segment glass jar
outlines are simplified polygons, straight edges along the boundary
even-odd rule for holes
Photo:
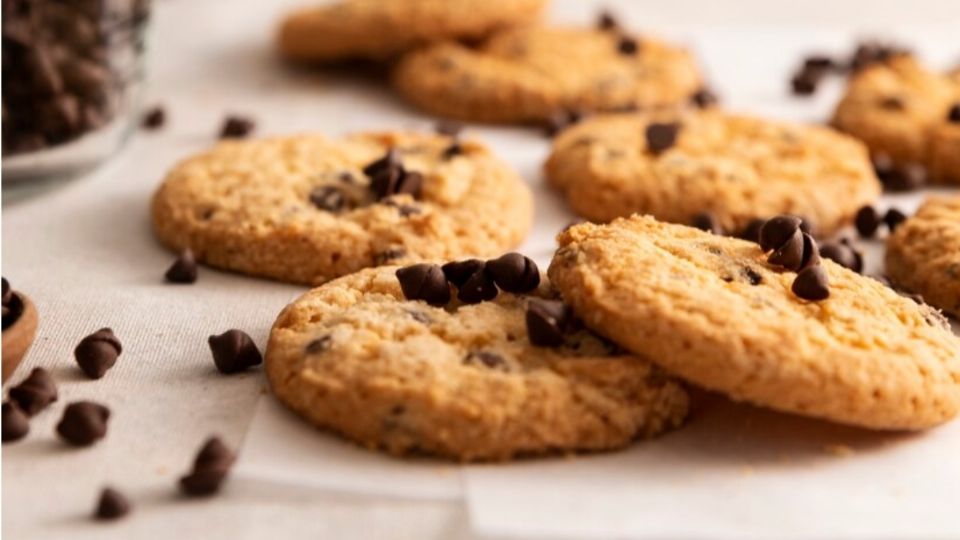
[[[145,29],[150,10],[150,0],[2,0],[2,152],[4,184],[42,177],[60,177],[76,173],[96,165],[116,151],[130,132],[136,118],[144,76]]]

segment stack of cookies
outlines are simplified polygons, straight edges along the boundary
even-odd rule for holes
[[[318,135],[227,141],[174,167],[152,200],[155,232],[164,245],[219,268],[316,287],[285,308],[275,321],[264,360],[274,396],[311,422],[365,446],[400,455],[429,454],[465,461],[500,460],[547,453],[612,450],[681,426],[690,408],[689,388],[702,388],[763,407],[876,430],[924,430],[948,421],[960,411],[960,343],[942,312],[960,316],[960,197],[935,198],[910,219],[888,213],[887,272],[898,289],[859,273],[863,261],[850,242],[827,241],[854,225],[874,235],[880,221],[872,206],[885,187],[875,168],[878,154],[889,155],[898,171],[919,162],[936,182],[960,179],[960,106],[954,78],[926,73],[911,59],[898,56],[856,74],[833,122],[842,132],[720,111],[689,52],[651,37],[631,34],[608,14],[593,28],[557,28],[536,23],[543,0],[346,0],[293,13],[280,27],[279,50],[291,60],[322,63],[356,58],[393,62],[393,85],[409,102],[434,115],[469,121],[548,124],[558,132],[544,167],[546,180],[586,222],[563,230],[547,273],[513,249],[524,240],[532,225],[535,200],[516,170],[450,123],[439,124],[436,133],[398,132],[362,133],[334,140]],[[898,108],[875,103],[897,92]]]

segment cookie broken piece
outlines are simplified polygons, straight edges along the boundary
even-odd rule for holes
[[[608,450],[626,446],[639,437],[649,437],[680,424],[687,412],[688,398],[684,388],[641,356],[621,354],[615,346],[582,328],[566,328],[558,346],[537,346],[530,341],[526,317],[531,302],[550,299],[552,292],[545,282],[529,294],[499,293],[494,300],[434,307],[422,300],[406,300],[396,273],[398,266],[363,270],[310,291],[286,308],[274,324],[266,354],[266,370],[275,397],[312,423],[330,429],[362,445],[400,455],[427,453],[463,461],[504,460],[520,456],[559,452]]]
[[[638,351],[680,378],[739,400],[778,410],[874,429],[915,430],[929,428],[953,418],[960,408],[960,343],[938,311],[904,297],[875,280],[855,273],[824,259],[820,267],[829,275],[830,297],[814,303],[797,298],[790,289],[798,274],[767,263],[765,254],[756,243],[713,235],[690,227],[663,223],[647,216],[636,216],[603,225],[586,224],[574,226],[559,235],[560,247],[549,269],[550,280],[586,326],[630,351]]]

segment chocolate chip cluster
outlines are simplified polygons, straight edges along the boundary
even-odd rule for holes
[[[4,278],[2,278],[2,329],[5,330],[17,322],[23,313],[24,309],[24,305],[22,300],[19,296],[10,286],[9,282]]]
[[[886,62],[897,56],[911,54],[908,49],[894,44],[875,41],[866,41],[858,44],[853,52],[846,58],[819,54],[805,57],[790,79],[790,86],[793,94],[800,96],[810,96],[816,92],[821,82],[831,74],[843,75],[857,72],[873,64]]]
[[[828,276],[821,263],[821,258],[817,244],[811,235],[801,230],[801,219],[795,216],[783,215],[768,220],[760,230],[760,247],[765,252],[772,252],[767,259],[769,263],[798,273],[791,289],[795,295],[803,299],[815,301],[823,300],[829,297]]]
[[[4,83],[2,135],[4,155],[31,152],[68,142],[106,125],[119,114],[129,98],[127,91],[141,76],[140,58],[144,44],[143,28],[149,13],[149,0],[108,1],[104,0],[4,0],[2,34],[3,40],[2,70]]]
[[[398,269],[396,273],[405,297],[411,300],[422,300],[433,306],[443,306],[449,303],[452,297],[450,288],[452,284],[457,290],[457,299],[464,304],[473,304],[494,299],[500,290],[518,294],[527,293],[536,289],[540,283],[540,273],[536,264],[530,259],[518,253],[508,253],[498,258],[485,261],[474,259],[452,262],[440,266],[433,264],[420,263]]]

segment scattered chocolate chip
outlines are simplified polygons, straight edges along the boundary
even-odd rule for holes
[[[719,100],[716,94],[707,88],[701,88],[694,93],[691,97],[691,103],[699,108],[704,109],[717,104]]]
[[[16,292],[12,290],[7,280],[3,277],[2,282],[3,286],[2,301],[2,329],[5,330],[15,324],[22,314],[25,308],[24,304],[20,296]]]
[[[565,330],[569,322],[569,308],[561,301],[531,298],[528,304],[526,314],[526,323],[529,339],[532,344],[545,347],[554,347],[563,344]]]
[[[854,223],[857,230],[861,237],[866,238],[872,238],[875,234],[881,222],[881,219],[876,209],[873,206],[867,205],[858,210],[855,216]]]
[[[718,221],[712,213],[706,212],[701,212],[694,216],[691,221],[691,225],[696,228],[717,235],[723,235],[723,229]]]
[[[620,54],[627,55],[636,55],[639,50],[639,44],[637,40],[628,36],[621,36],[617,43],[617,49]]]
[[[657,155],[672,147],[676,142],[680,127],[678,123],[651,123],[646,127],[645,134],[648,151],[653,154]]]
[[[230,374],[242,372],[248,368],[262,363],[262,355],[251,337],[243,331],[236,329],[231,329],[219,335],[212,335],[207,339],[216,367],[221,373]]]
[[[460,135],[464,128],[463,124],[459,122],[447,120],[441,120],[435,124],[435,130],[438,134],[456,138]]]
[[[905,109],[905,104],[901,98],[894,96],[888,96],[881,99],[878,104],[881,108],[885,110],[896,111],[901,111]]]
[[[308,354],[318,354],[328,350],[332,344],[332,336],[328,334],[310,341],[306,346],[304,351]]]
[[[373,262],[374,266],[381,266],[402,258],[408,254],[405,248],[391,248],[384,251],[377,253],[373,256]]]
[[[822,265],[814,265],[801,270],[798,274],[792,285],[791,289],[796,296],[805,300],[818,301],[823,300],[829,297],[829,290],[827,273]]]
[[[518,253],[507,253],[495,259],[488,260],[485,266],[496,284],[501,290],[511,293],[526,293],[534,290],[539,286],[541,279],[539,269],[533,260]]]
[[[467,260],[451,262],[444,264],[441,268],[443,273],[447,280],[455,286],[459,288],[463,286],[469,278],[484,267],[484,262],[477,259],[467,259]]]
[[[858,273],[862,271],[862,255],[857,252],[852,246],[841,242],[829,242],[820,246],[819,252],[822,257],[829,259],[846,268]]]
[[[0,282],[2,282],[2,304],[4,305],[8,304],[12,300],[13,292],[7,279],[5,278],[0,278]]]
[[[795,271],[799,270],[803,262],[804,254],[804,235],[798,227],[789,239],[774,250],[768,258],[769,263],[775,265],[780,266],[786,269]]]
[[[113,367],[122,351],[121,343],[110,328],[103,328],[81,339],[74,351],[74,356],[80,368],[90,379],[98,379],[103,377],[107,371]]]
[[[800,228],[801,219],[795,216],[785,215],[781,215],[773,218],[765,222],[761,228],[759,238],[761,247],[764,252],[776,249],[784,244],[791,239]]]
[[[898,45],[873,41],[867,41],[859,44],[856,49],[849,63],[850,69],[855,72],[876,63],[884,63],[895,56],[909,54],[908,50]]]
[[[319,186],[311,190],[309,197],[310,202],[318,209],[330,212],[339,212],[345,207],[346,200],[342,191],[337,186],[328,185],[324,186]]]
[[[434,306],[444,306],[450,301],[450,288],[444,273],[438,265],[420,263],[398,269],[396,273],[404,296],[410,300],[423,300]]]
[[[141,125],[144,129],[151,130],[157,130],[164,126],[166,121],[166,113],[163,107],[159,106],[156,106],[146,111],[146,112],[143,116]]]
[[[243,138],[248,136],[255,129],[255,125],[254,121],[246,117],[231,115],[225,119],[220,132],[220,138]]]
[[[107,431],[107,422],[110,416],[110,412],[108,408],[100,404],[89,401],[80,401],[69,404],[65,409],[62,418],[55,429],[65,441],[76,446],[88,446],[105,436]]]
[[[884,223],[886,224],[891,233],[908,217],[903,212],[895,208],[891,208],[886,213],[883,218]]]
[[[809,70],[829,71],[838,68],[837,64],[831,57],[824,55],[810,55],[804,59],[803,68]]]
[[[27,414],[32,416],[37,414],[58,399],[58,391],[54,380],[47,370],[38,367],[33,369],[26,379],[19,384],[11,388],[8,393],[11,400],[17,403],[20,408]]]
[[[165,278],[168,282],[186,284],[193,283],[197,280],[198,270],[196,261],[192,250],[186,247],[179,255],[165,273]]]
[[[822,78],[822,74],[816,71],[808,70],[804,69],[793,75],[790,81],[791,89],[794,95],[801,96],[809,96],[815,93]]]
[[[101,492],[97,505],[94,512],[94,518],[98,520],[114,520],[122,517],[130,513],[132,506],[126,496],[117,490],[111,487],[105,487]]]
[[[2,427],[2,443],[12,442],[21,439],[27,435],[29,431],[29,418],[25,412],[13,401],[7,401],[2,404],[2,418],[0,418],[0,427]]]
[[[219,437],[214,436],[209,439],[200,450],[195,459],[192,471],[180,479],[180,485],[181,491],[190,496],[200,496],[211,495],[217,492],[225,479],[236,458],[233,452],[229,450]]]
[[[493,368],[501,366],[505,364],[504,358],[497,354],[485,351],[472,351],[465,357],[463,361],[465,364],[469,364],[478,362],[489,368]]]
[[[466,304],[474,304],[494,299],[498,293],[497,288],[491,276],[484,268],[475,272],[458,290],[457,298],[462,302]]]
[[[927,183],[928,175],[926,167],[922,164],[914,162],[906,163],[890,172],[881,178],[886,190],[896,192],[912,191],[921,188]]]
[[[761,218],[757,218],[750,221],[747,225],[741,232],[739,236],[742,239],[751,241],[755,243],[760,243],[760,230],[767,221]]]
[[[605,30],[605,31],[617,29],[619,26],[617,21],[615,17],[609,10],[604,10],[599,13],[597,23],[597,27],[601,30]]]
[[[947,117],[947,121],[951,123],[960,123],[960,102],[959,102],[952,105],[948,112]]]

